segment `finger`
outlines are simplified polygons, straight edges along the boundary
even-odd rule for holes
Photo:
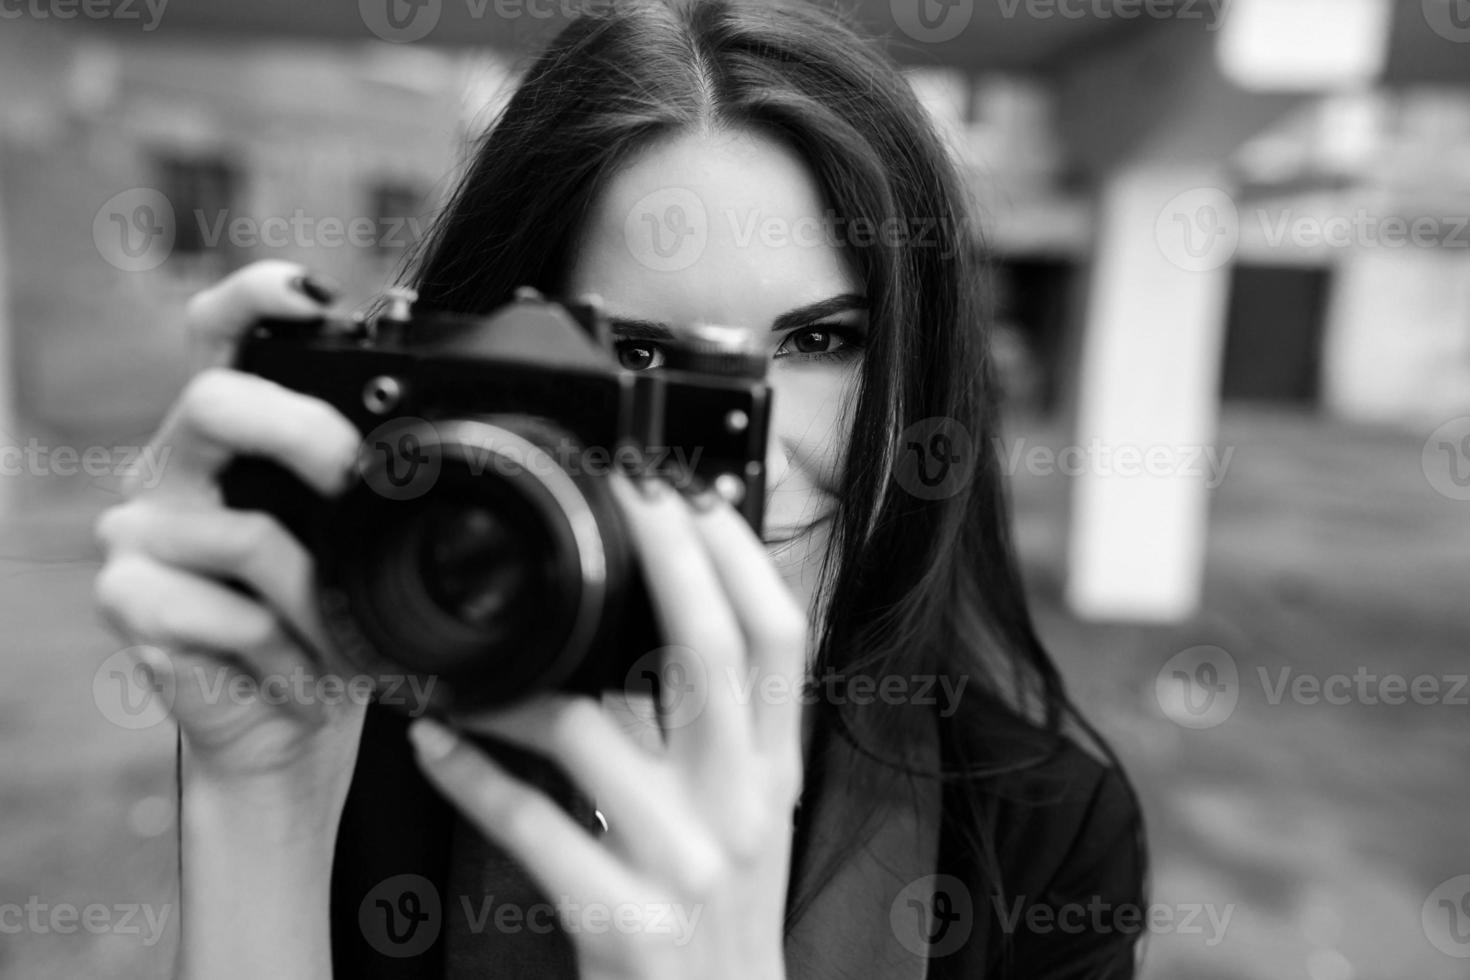
[[[303,319],[319,316],[340,294],[340,288],[328,278],[310,272],[298,264],[270,259],[248,265],[194,296],[187,306],[187,318],[194,347],[193,356],[195,370],[228,365],[232,361],[237,341],[250,324],[264,317]]]
[[[361,434],[342,414],[322,400],[299,393],[261,377],[217,367],[192,378],[147,450],[160,475],[152,492],[171,499],[217,500],[216,477],[229,461],[240,455],[261,456],[278,462],[321,493],[333,494],[345,486],[355,461]],[[134,475],[124,489],[134,496],[143,489]]]
[[[283,617],[290,628],[326,659],[332,652],[315,599],[314,562],[306,549],[269,514],[208,507],[199,509],[161,508],[146,497],[108,510],[96,523],[96,538],[108,551],[139,551],[162,563],[204,575],[236,579]]]
[[[618,473],[610,481],[632,537],[666,648],[664,669],[706,689],[680,692],[680,697],[694,697],[701,707],[697,717],[667,733],[669,752],[694,766],[719,768],[740,758],[749,745],[748,710],[738,702],[746,668],[741,630],[693,524],[688,506],[674,489],[656,477],[640,481],[639,489]]]
[[[454,719],[465,730],[491,735],[542,754],[559,765],[580,789],[591,796],[607,821],[609,841],[637,867],[656,869],[665,876],[681,874],[693,865],[705,865],[719,858],[711,843],[707,853],[694,855],[687,848],[676,858],[667,842],[687,834],[696,821],[681,804],[670,770],[635,744],[597,702],[585,697],[546,695],[522,701],[511,707]]]
[[[618,730],[646,753],[661,758],[668,754],[659,717],[659,708],[651,692],[631,690],[611,690],[602,693],[599,705]]]
[[[753,722],[756,745],[767,748],[799,748],[802,706],[800,695],[807,673],[809,632],[805,613],[773,565],[747,522],[722,498],[710,490],[693,502],[693,526],[701,539],[743,634],[754,690],[775,692],[776,697],[753,697]]]
[[[622,903],[636,894],[636,882],[610,851],[603,847],[546,795],[521,782],[450,730],[427,718],[419,718],[408,728],[418,762],[430,781],[488,838],[512,854],[549,896],[578,896],[583,902]]]
[[[125,552],[110,559],[96,579],[96,600],[103,613],[121,632],[143,643],[164,648],[201,650],[225,656],[230,664],[259,681],[267,677],[290,677],[297,671],[315,672],[311,658],[290,639],[279,618],[263,605],[219,583],[167,565],[140,553]]]

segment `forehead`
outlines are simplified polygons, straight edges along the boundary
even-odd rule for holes
[[[840,294],[863,292],[839,243],[839,231],[818,183],[803,159],[779,142],[755,133],[687,133],[651,146],[612,178],[594,205],[571,265],[568,293],[600,293],[611,312],[672,322],[708,322],[765,329],[783,311]]]

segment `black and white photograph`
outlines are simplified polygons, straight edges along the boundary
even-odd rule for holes
[[[0,0],[0,980],[1470,980],[1470,0]]]

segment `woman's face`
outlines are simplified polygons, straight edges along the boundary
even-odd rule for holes
[[[844,460],[848,429],[844,411],[853,401],[868,325],[863,286],[848,265],[829,220],[823,194],[801,158],[774,140],[747,133],[687,134],[652,147],[611,180],[584,228],[567,284],[568,295],[599,294],[618,336],[620,361],[632,369],[656,368],[663,356],[659,336],[666,325],[715,324],[740,328],[769,356],[768,378],[773,390],[773,415],[767,453],[767,497],[762,535],[771,558],[795,593],[810,603],[817,566],[824,554]]]

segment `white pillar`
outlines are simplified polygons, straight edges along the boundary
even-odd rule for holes
[[[1208,165],[1130,165],[1103,182],[1083,344],[1078,410],[1072,461],[1058,460],[1075,475],[1066,595],[1072,610],[1087,618],[1174,621],[1190,615],[1198,606],[1203,578],[1209,488],[1222,474],[1204,453],[1215,453],[1220,365],[1231,261],[1240,236],[1236,211],[1216,170]]]

